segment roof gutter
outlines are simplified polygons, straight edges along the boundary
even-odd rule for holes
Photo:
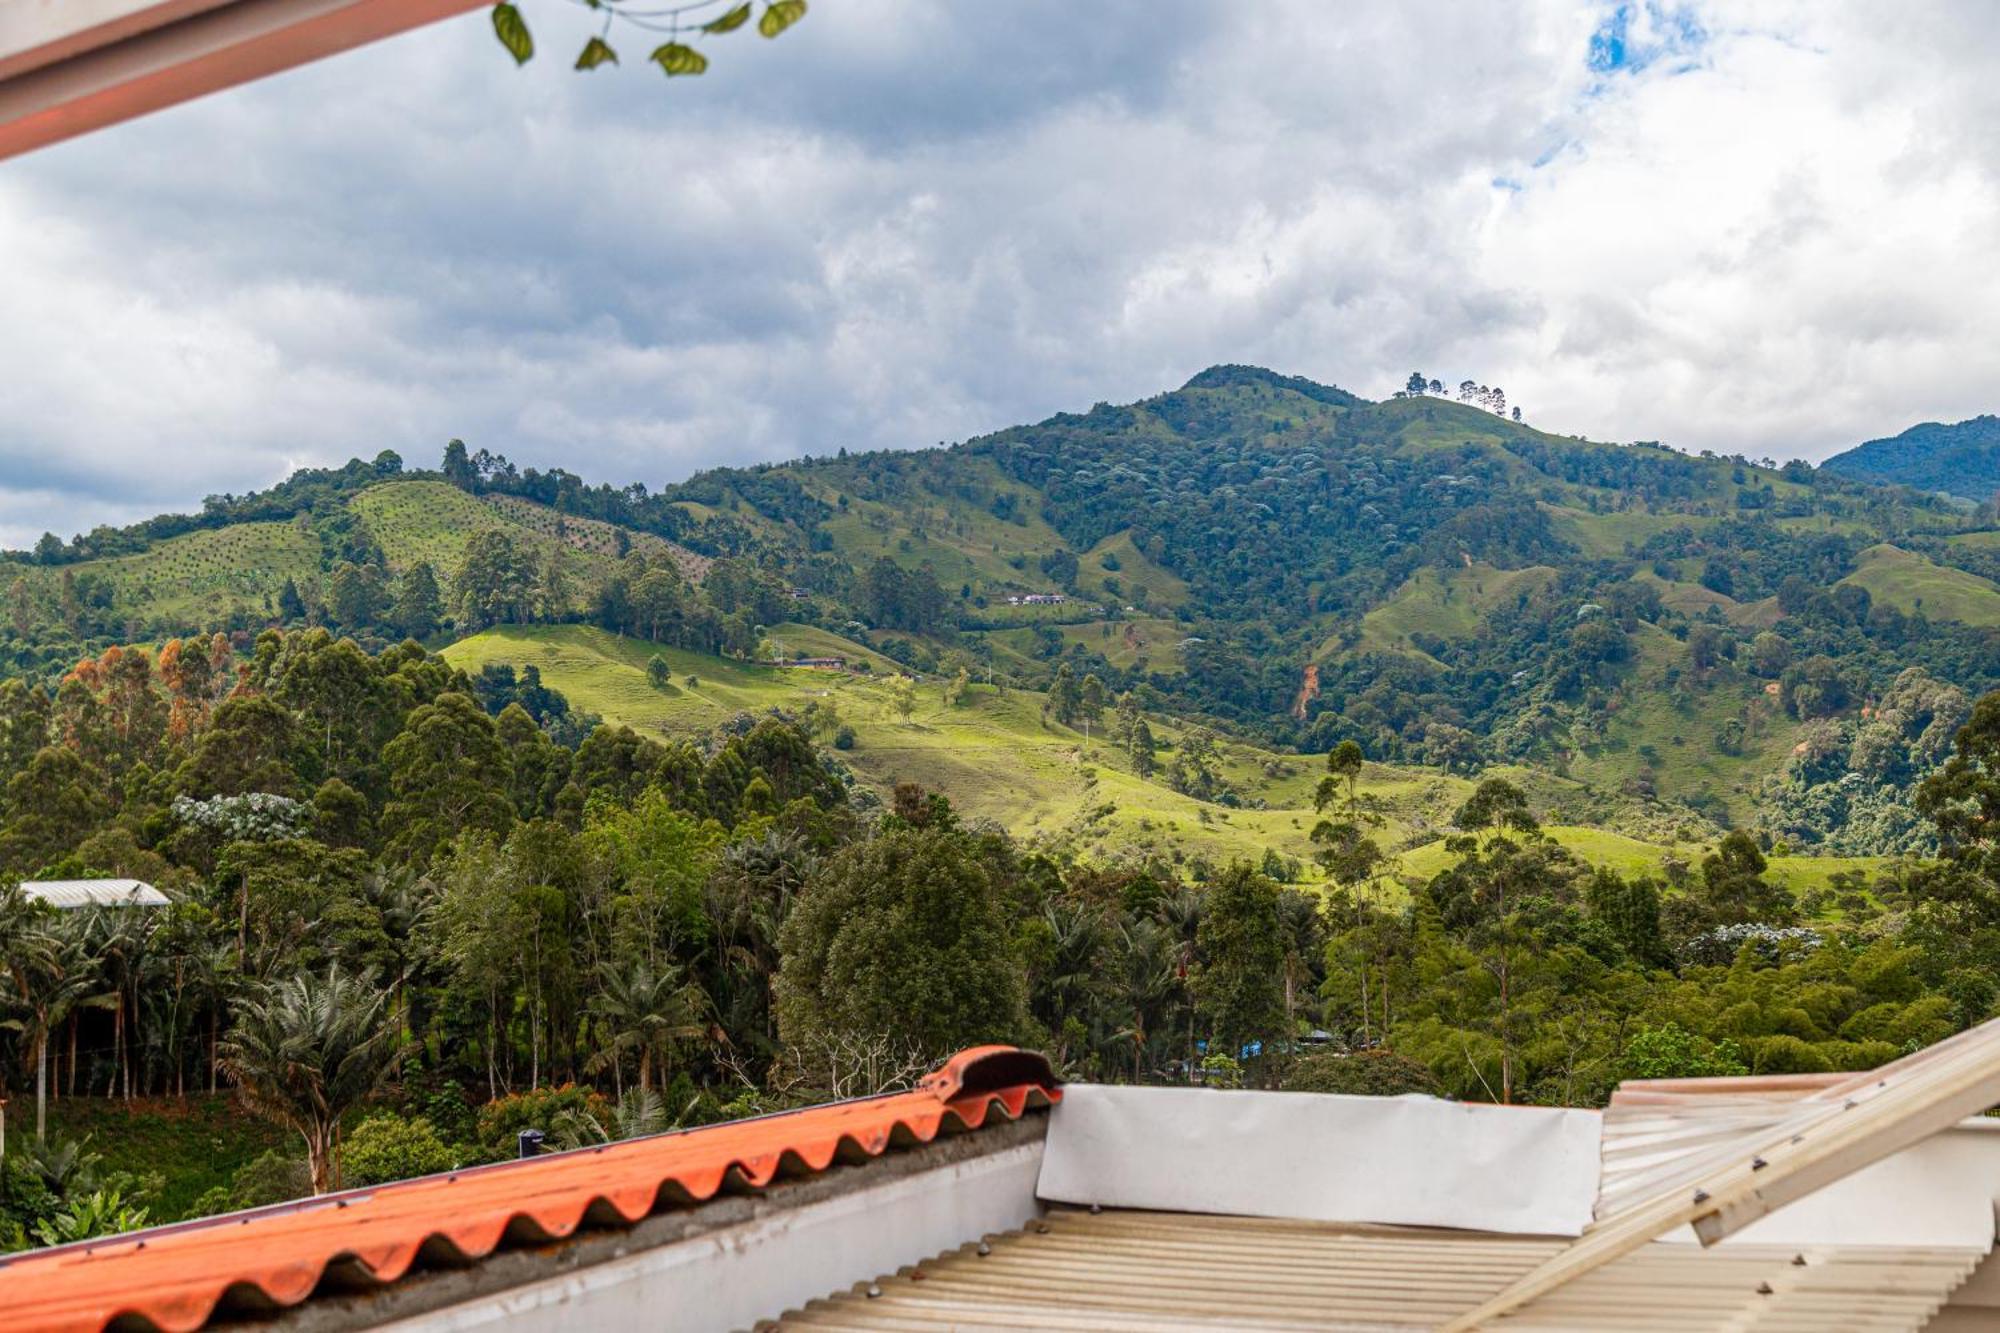
[[[0,0],[0,160],[329,56],[483,6],[486,0]]]

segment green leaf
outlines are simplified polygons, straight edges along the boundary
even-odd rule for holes
[[[577,58],[575,68],[579,70],[588,70],[593,69],[604,63],[618,64],[616,52],[604,41],[598,37],[592,37]]]
[[[518,65],[526,63],[533,55],[533,41],[527,25],[516,5],[504,1],[495,5],[491,14],[495,32],[500,42],[513,57]]]
[[[765,10],[759,21],[758,30],[766,38],[774,38],[804,17],[807,11],[806,0],[774,0]]]
[[[751,17],[752,5],[748,0],[708,23],[703,25],[701,30],[706,33],[719,34],[731,32],[741,27]]]
[[[668,76],[697,75],[704,73],[708,68],[708,58],[692,47],[678,42],[669,42],[656,49],[649,58],[659,64]]]

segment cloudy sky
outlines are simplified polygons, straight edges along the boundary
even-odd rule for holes
[[[0,166],[0,545],[144,516],[388,447],[430,464],[448,436],[595,480],[671,482],[702,466],[848,448],[919,446],[1172,387],[1216,361],[1256,362],[1381,397],[1413,370],[1498,384],[1544,429],[1783,458],[1823,456],[1916,422],[2000,410],[2000,80],[2000,28],[1984,3],[1522,4],[1012,0],[825,0],[776,43],[746,30],[711,43],[712,72],[670,84],[640,58],[657,37],[613,31],[626,64],[582,75],[567,68],[589,22],[573,0],[521,0],[544,54],[516,71],[479,13]]]

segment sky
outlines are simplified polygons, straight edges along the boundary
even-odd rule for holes
[[[622,63],[581,74],[570,61],[595,21],[575,0],[521,0],[542,52],[517,70],[479,12],[0,165],[0,546],[129,521],[388,448],[431,467],[449,437],[594,481],[672,483],[703,467],[881,447],[920,447],[1173,388],[1210,363],[1252,362],[1382,398],[1414,371],[1498,385],[1543,430],[1782,459],[1824,456],[1914,424],[2000,410],[1999,26],[1980,2],[1652,4],[1398,0],[950,4],[935,0],[823,0],[776,42],[746,30],[707,42],[711,72],[670,82],[642,58],[659,37],[614,26]]]

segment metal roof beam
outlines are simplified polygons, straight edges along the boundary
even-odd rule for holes
[[[0,160],[300,65],[482,6],[486,0],[0,0]]]

